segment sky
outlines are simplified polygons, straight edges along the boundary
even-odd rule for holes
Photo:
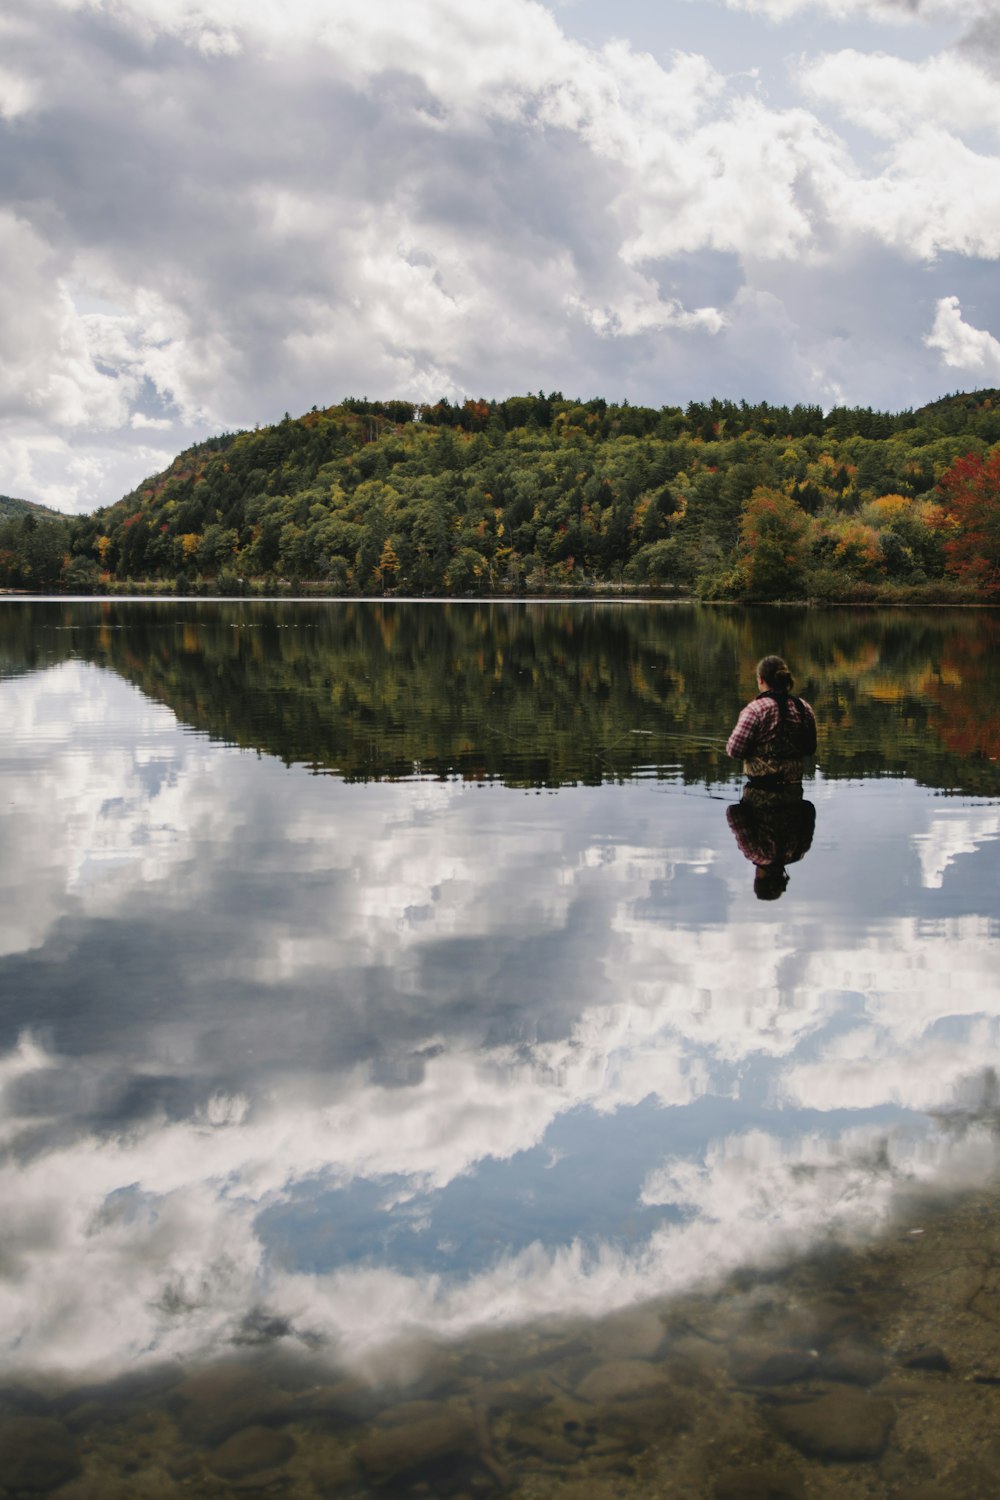
[[[0,41],[0,492],[80,512],[114,501],[192,442],[360,395],[428,401],[552,390],[660,406],[718,397],[905,409],[953,391],[1000,384],[1000,21],[994,0],[591,0],[85,0],[2,0]]]

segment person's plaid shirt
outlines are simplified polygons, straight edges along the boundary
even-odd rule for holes
[[[761,695],[745,706],[727,742],[726,750],[729,756],[747,761],[761,755],[767,755],[770,744],[777,738],[781,717],[779,706],[775,699],[768,695]],[[788,698],[788,716],[794,722],[798,722],[799,715],[795,699]],[[813,711],[810,705],[803,700],[799,700],[809,719],[813,720]]]

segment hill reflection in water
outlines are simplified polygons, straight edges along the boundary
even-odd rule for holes
[[[994,1171],[995,1070],[1000,1062],[997,919],[1000,812],[987,740],[997,712],[993,615],[752,615],[671,607],[200,606],[159,604],[0,607],[0,703],[7,731],[0,757],[0,940],[4,1364],[18,1380],[50,1368],[104,1374],[276,1340],[283,1349],[372,1369],[400,1342],[600,1316],[884,1228],[903,1193],[940,1183],[979,1185]],[[708,741],[724,735],[746,693],[755,657],[779,643],[821,718],[820,771],[807,785],[816,825],[779,901],[755,901],[752,872],[726,821],[740,782]]]
[[[733,781],[738,769],[721,753],[726,732],[753,689],[753,664],[778,642],[796,671],[797,688],[820,712],[819,761],[827,777],[903,775],[941,789],[1000,795],[997,661],[1000,657],[1000,611],[738,610],[666,604],[205,603],[165,600],[0,605],[0,676],[73,657],[110,667],[189,724],[215,738],[356,781],[428,775],[501,780],[509,785],[595,784],[637,774],[675,774],[690,782]]]

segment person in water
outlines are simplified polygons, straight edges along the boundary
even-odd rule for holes
[[[816,722],[812,708],[805,700],[792,694],[793,677],[785,661],[775,654],[763,658],[757,665],[758,694],[742,711],[727,743],[727,755],[744,760],[748,789],[801,791],[804,759],[814,753],[816,746]]]
[[[779,899],[788,885],[787,865],[800,860],[811,846],[815,827],[815,807],[802,794],[803,763],[816,749],[816,721],[811,705],[792,693],[793,679],[786,662],[777,655],[765,656],[757,665],[758,696],[743,709],[727,743],[727,754],[744,761],[747,780],[740,803],[727,808],[727,819],[742,852],[754,867],[754,891],[759,900]]]

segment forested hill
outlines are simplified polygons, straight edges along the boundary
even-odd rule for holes
[[[190,449],[123,499],[88,516],[43,524],[33,515],[0,523],[0,584],[88,591],[153,587],[188,592],[321,591],[352,594],[507,593],[635,587],[666,588],[712,598],[990,598],[1000,595],[1000,391],[948,396],[915,412],[892,413],[863,408],[780,407],[719,400],[661,409],[565,399],[560,393],[427,406],[353,399],[266,428],[220,436]]]
[[[21,519],[25,516],[31,514],[38,518],[57,519],[65,519],[60,512],[38,503],[4,495],[0,495],[0,522],[16,519]]]

